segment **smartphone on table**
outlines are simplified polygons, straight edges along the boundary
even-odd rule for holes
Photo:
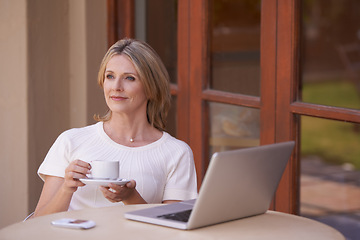
[[[75,219],[67,218],[63,218],[61,219],[55,220],[50,223],[53,225],[59,227],[71,228],[80,229],[89,229],[95,227],[95,222],[90,220]]]

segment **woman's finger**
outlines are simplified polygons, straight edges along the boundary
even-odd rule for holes
[[[77,159],[71,162],[74,162],[74,164],[85,168],[91,169],[91,165],[88,163],[79,159]]]
[[[69,180],[70,180],[73,178],[78,179],[82,178],[86,178],[86,174],[89,174],[90,172],[90,165],[80,160],[75,160],[69,164],[65,171],[65,178]],[[79,163],[80,163],[80,165],[76,164]],[[87,164],[89,165],[86,165]]]
[[[65,178],[72,179],[78,179],[87,178],[86,175],[86,174],[79,173],[75,172],[68,172],[70,173],[66,174]]]
[[[132,188],[133,190],[136,186],[136,181],[135,180],[131,180],[127,183],[126,184],[125,186],[128,188]]]
[[[114,203],[117,202],[118,202],[122,201],[121,197],[118,194],[115,189],[109,188],[110,187],[105,187],[101,186],[100,189],[102,192],[105,198]]]
[[[90,172],[91,166],[90,164],[80,160],[73,160],[69,165],[67,169],[70,171],[81,173],[85,173],[86,174]]]

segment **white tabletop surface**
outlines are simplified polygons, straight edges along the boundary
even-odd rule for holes
[[[122,206],[102,208],[96,208],[77,211],[63,212],[35,218],[27,221],[11,225],[0,230],[0,239],[35,239],[39,240],[44,239],[48,240],[65,239],[87,240],[96,239],[115,239],[128,240],[145,239],[150,240],[169,239],[173,240],[180,239],[192,240],[201,239],[253,239],[251,240],[262,239],[307,240],[315,239],[320,240],[332,240],[330,239],[343,240],[345,239],[338,231],[326,225],[316,221],[293,215],[271,211],[258,216],[237,220],[193,230],[180,230],[128,220],[124,218],[123,214],[127,211],[153,206],[155,205],[133,205],[129,206]],[[88,230],[69,229],[56,227],[51,225],[51,221],[61,218],[71,218],[92,220],[96,222],[96,227]]]

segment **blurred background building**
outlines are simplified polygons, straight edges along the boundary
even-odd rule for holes
[[[296,141],[296,148],[282,179],[271,208],[316,219],[337,228],[350,240],[360,237],[360,175],[360,96],[360,2],[356,0],[109,0],[0,0],[0,64],[1,70],[0,105],[2,114],[0,156],[3,172],[0,176],[0,227],[22,220],[35,206],[43,184],[35,173],[54,140],[64,130],[93,123],[92,115],[106,111],[102,92],[96,84],[97,71],[102,57],[111,44],[123,37],[133,37],[147,41],[161,56],[170,74],[173,103],[168,122],[168,132],[189,143],[194,153],[200,186],[208,165],[208,160],[213,152],[292,140]]]

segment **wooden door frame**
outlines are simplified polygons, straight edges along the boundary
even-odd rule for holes
[[[261,145],[293,140],[297,142],[299,121],[296,114],[291,111],[291,104],[296,101],[297,86],[298,80],[297,76],[298,60],[297,50],[299,49],[298,38],[299,25],[297,1],[279,0],[268,0],[262,2],[261,11],[261,97],[230,93],[208,89],[209,72],[208,29],[208,2],[204,0],[193,2],[188,1],[187,6],[190,12],[189,31],[189,50],[188,55],[189,71],[188,96],[191,100],[189,104],[189,121],[186,127],[189,136],[187,140],[194,151],[194,155],[200,187],[209,162],[207,134],[209,125],[207,115],[208,111],[206,101],[211,101],[248,107],[259,108],[261,113],[260,121],[261,135]],[[273,208],[278,211],[293,213],[299,213],[299,144],[296,144],[295,150],[284,173],[273,202]],[[185,49],[179,49],[178,55],[183,54]],[[185,128],[179,127],[180,132]]]
[[[301,75],[300,64],[300,50],[301,12],[301,0],[277,0],[276,42],[275,100],[276,104],[274,109],[275,119],[274,132],[275,142],[279,142],[289,140],[294,140],[297,142],[295,150],[285,171],[277,191],[274,206],[276,210],[290,213],[299,214],[300,202],[300,122],[301,116],[308,116],[355,123],[360,124],[360,110],[306,103],[301,101],[300,90],[299,88]],[[271,134],[267,137],[267,142],[271,139]],[[263,120],[261,124],[266,124]]]
[[[208,0],[203,0],[193,1],[189,0],[190,19],[189,54],[189,61],[190,65],[189,72],[189,93],[190,97],[189,116],[191,120],[189,127],[189,142],[188,142],[194,153],[195,164],[197,168],[198,182],[198,188],[200,186],[208,165],[209,160],[206,145],[208,128],[207,109],[202,94],[204,88],[208,85],[209,77],[209,70],[208,41]]]
[[[261,145],[290,140],[295,140],[294,128],[286,127],[294,124],[294,114],[290,113],[289,107],[291,102],[289,96],[278,99],[276,91],[289,91],[292,85],[288,80],[293,78],[292,72],[294,61],[288,61],[287,55],[297,47],[288,43],[293,42],[287,31],[294,26],[294,20],[287,24],[283,19],[293,12],[293,0],[288,4],[285,0],[281,3],[287,6],[278,11],[278,0],[262,1],[261,20],[261,97],[224,92],[208,88],[210,59],[208,55],[209,41],[208,15],[209,11],[208,0],[195,1],[187,0],[178,1],[178,65],[177,84],[171,84],[171,94],[177,97],[177,138],[183,140],[189,144],[193,151],[197,174],[199,188],[206,171],[209,161],[208,141],[209,121],[206,117],[208,112],[207,102],[210,101],[260,109],[261,115],[261,137],[260,141]],[[119,39],[125,37],[134,37],[134,3],[130,0],[107,0],[108,6],[108,36],[109,46]],[[294,174],[296,167],[296,157],[293,157],[285,172],[274,202],[273,208],[287,212],[296,212],[297,203],[293,204],[287,201],[298,199],[298,174]],[[285,56],[287,60],[280,63],[278,62],[278,54]],[[279,106],[288,111],[284,114],[278,111]],[[279,64],[285,64],[286,69],[278,68]],[[285,36],[281,45],[277,40]]]
[[[297,12],[294,1],[284,0],[269,0],[267,1],[262,1],[261,22],[261,122],[261,136],[260,143],[263,145],[287,141],[296,141],[296,146],[282,177],[273,201],[271,208],[280,211],[290,213],[299,213],[299,166],[298,121],[296,115],[291,112],[290,106],[296,100],[297,72],[297,63],[298,35]]]
[[[135,13],[134,15],[135,4],[133,0],[107,0],[107,26],[108,48],[117,41],[121,39],[126,37],[131,38],[135,38]]]
[[[178,84],[171,84],[171,94],[177,96],[177,137],[189,143],[193,151],[200,186],[208,165],[208,135],[209,128],[207,102],[210,101],[260,109],[260,115],[261,145],[292,140],[297,142],[295,150],[284,173],[273,202],[273,208],[278,211],[299,214],[300,169],[299,150],[299,129],[301,116],[309,116],[356,123],[360,123],[360,110],[320,105],[303,102],[299,99],[300,61],[300,47],[299,38],[301,20],[300,11],[300,0],[270,0],[262,1],[261,12],[261,57],[260,61],[261,69],[261,90],[260,97],[237,94],[208,89],[209,73],[209,63],[208,18],[209,10],[208,1],[204,0],[193,1],[189,0],[178,0],[178,7]],[[109,46],[121,37],[134,37],[134,6],[131,0],[108,0],[108,20]]]
[[[298,115],[294,114],[291,110],[291,104],[297,100],[299,77],[298,69],[299,67],[299,57],[298,53],[300,48],[299,39],[300,18],[299,17],[299,1],[293,0],[277,0],[277,27],[276,72],[276,93],[282,94],[276,94],[275,125],[275,142],[279,142],[293,140],[297,142],[292,156],[289,161],[288,165],[284,172],[283,176],[278,188],[275,198],[275,210],[295,214],[299,214],[300,186],[299,135],[299,128],[300,124]]]

